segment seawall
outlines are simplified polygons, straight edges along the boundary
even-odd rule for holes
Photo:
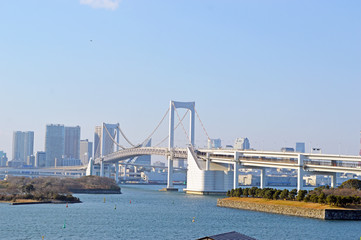
[[[305,208],[292,206],[272,204],[267,204],[250,202],[238,201],[230,199],[217,199],[217,206],[222,207],[232,208],[246,210],[257,211],[271,213],[288,215],[295,216],[313,218],[327,220],[361,220],[361,210],[357,210],[349,209],[351,210],[335,209],[321,209]]]

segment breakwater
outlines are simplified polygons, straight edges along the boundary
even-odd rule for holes
[[[361,220],[361,210],[345,209],[323,209],[305,208],[301,207],[284,205],[270,204],[259,203],[253,202],[239,201],[231,199],[217,199],[217,206],[222,207],[232,208],[245,210],[258,211],[270,213],[281,214],[287,215],[304,217],[321,219],[326,220]]]

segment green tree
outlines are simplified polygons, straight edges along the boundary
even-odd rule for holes
[[[255,197],[256,193],[256,191],[259,189],[256,187],[252,187],[251,189],[250,187],[249,194],[253,197]]]
[[[269,199],[273,199],[273,196],[275,192],[273,189],[269,189],[265,191],[264,198]]]
[[[292,189],[289,193],[289,198],[288,196],[289,200],[295,200],[295,198],[297,194],[297,189]]]
[[[332,194],[331,194],[327,196],[326,199],[327,204],[331,205],[335,205],[336,203],[336,196]]]
[[[325,193],[322,192],[318,197],[318,203],[322,204],[326,203],[326,197]]]
[[[349,180],[348,180],[342,183],[339,188],[348,188],[353,189],[351,188],[361,190],[361,180],[355,179],[351,179]]]
[[[285,189],[281,192],[280,197],[280,199],[287,200],[289,195],[289,190]]]
[[[283,192],[280,190],[276,190],[273,195],[273,199],[276,200],[280,198],[280,194]]]
[[[307,194],[307,190],[299,190],[296,198],[297,201],[303,201],[305,197]]]

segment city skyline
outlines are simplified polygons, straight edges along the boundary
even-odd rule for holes
[[[222,138],[222,145],[233,144],[237,137],[247,137],[254,149],[277,150],[283,147],[294,147],[296,142],[305,142],[307,153],[311,147],[321,148],[323,153],[359,155],[360,146],[361,113],[358,109],[361,98],[359,91],[361,87],[361,31],[359,10],[361,6],[359,1],[338,2],[321,0],[316,2],[260,1],[197,1],[168,2],[160,1],[109,1],[109,5],[88,5],[83,1],[52,2],[41,0],[36,3],[24,2],[20,5],[9,0],[0,3],[0,23],[4,38],[0,38],[0,76],[2,89],[0,99],[3,114],[0,120],[0,151],[7,153],[8,159],[12,159],[12,135],[14,131],[34,131],[34,151],[44,151],[46,124],[56,123],[82,127],[80,139],[93,139],[94,128],[103,122],[119,124],[133,142],[142,142],[151,132],[160,120],[168,107],[170,100],[196,102],[196,108],[211,139]],[[201,147],[208,145],[199,120],[196,120],[196,144]],[[156,143],[167,135],[167,122],[160,132],[151,142]],[[181,139],[182,130],[178,128]]]

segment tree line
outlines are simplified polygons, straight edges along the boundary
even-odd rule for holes
[[[361,180],[352,179],[345,182],[338,188],[331,188],[327,186],[318,187],[311,191],[294,189],[289,191],[288,189],[281,190],[272,188],[264,188],[262,189],[257,187],[247,188],[239,188],[230,190],[226,193],[228,197],[244,197],[263,198],[271,200],[281,200],[300,201],[324,204],[327,204],[332,206],[345,207],[352,205],[357,205],[361,204]]]

